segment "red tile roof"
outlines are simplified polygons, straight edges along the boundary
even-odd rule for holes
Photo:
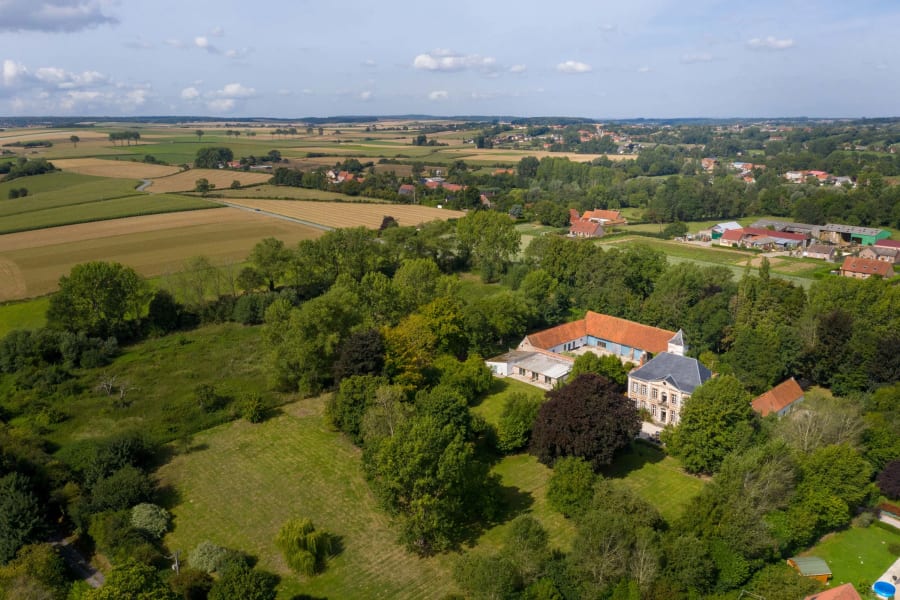
[[[674,332],[603,314],[588,311],[584,319],[568,323],[549,329],[531,334],[526,339],[536,348],[548,349],[587,335],[657,354],[668,350],[668,341],[676,334]]]
[[[802,389],[793,377],[792,377],[759,396],[752,401],[752,406],[754,410],[764,417],[771,413],[780,411],[796,401],[802,398],[804,394]]]
[[[447,183],[443,183],[442,187],[446,190],[452,192],[457,192],[462,190],[467,187],[459,184]]]
[[[587,220],[597,220],[613,222],[622,222],[623,220],[619,211],[615,210],[610,210],[596,209],[598,210],[587,211],[582,215],[582,219]]]
[[[878,247],[896,248],[900,248],[900,241],[884,239],[876,241],[874,245]]]
[[[892,277],[894,273],[891,263],[877,260],[854,257],[846,257],[840,271],[845,272],[875,275],[879,275],[883,277]]]
[[[402,184],[399,189],[399,193],[403,194],[414,193],[415,191],[415,186],[411,184]]]
[[[569,213],[570,223],[573,224],[580,220],[581,218],[579,213],[576,209],[572,208],[570,210],[569,208]]]
[[[860,595],[856,591],[852,583],[846,583],[837,587],[808,596],[803,600],[862,600]]]
[[[586,237],[602,237],[604,233],[603,225],[599,223],[582,220],[573,223],[570,227],[570,235]]]
[[[747,227],[743,229],[744,233],[775,238],[786,239],[798,241],[802,241],[806,240],[806,235],[781,231],[776,231],[762,228]]]
[[[723,232],[721,239],[728,241],[735,242],[740,242],[744,234],[745,229],[730,229]]]

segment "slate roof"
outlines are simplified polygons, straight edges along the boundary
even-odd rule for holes
[[[585,318],[528,335],[525,339],[537,348],[549,349],[588,335],[656,354],[667,351],[669,341],[676,334],[674,332],[599,313],[588,311]]]
[[[852,583],[846,583],[831,589],[814,594],[806,597],[804,600],[862,600],[861,596],[856,591]]]
[[[631,372],[628,377],[647,382],[658,381],[665,381],[683,393],[691,393],[703,383],[712,377],[712,373],[696,359],[663,352],[656,356],[641,367]]]
[[[802,389],[793,377],[792,377],[759,396],[752,401],[752,406],[755,411],[764,417],[773,412],[777,413],[796,401],[802,398],[804,394]]]
[[[685,346],[683,330],[679,329],[676,333],[667,343],[680,346]]]

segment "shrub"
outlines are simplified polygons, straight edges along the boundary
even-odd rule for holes
[[[133,507],[131,513],[131,523],[132,527],[145,532],[156,539],[160,539],[168,529],[170,518],[169,512],[157,505],[148,503],[142,503]]]
[[[213,583],[212,577],[207,572],[192,568],[182,568],[179,573],[172,576],[169,580],[169,585],[174,592],[186,600],[206,600]]]
[[[593,495],[593,488],[596,478],[590,463],[579,457],[568,457],[557,460],[548,483],[546,495],[549,505],[559,512],[568,517],[574,516],[586,510],[590,503]]]
[[[256,392],[247,392],[242,395],[241,406],[241,417],[251,423],[259,423],[263,421],[265,416],[265,408],[260,394]]]
[[[121,468],[109,476],[98,480],[92,487],[91,491],[92,501],[92,506],[95,511],[110,510],[124,510],[149,499],[152,492],[152,485],[146,475],[141,470],[129,465]]]
[[[313,523],[308,519],[291,519],[283,525],[276,538],[276,544],[283,554],[288,565],[295,571],[306,576],[311,576],[321,571],[324,567],[327,556],[331,554],[333,547],[332,538],[327,532],[316,531]]]
[[[278,577],[269,573],[253,569],[246,565],[242,565],[228,570],[212,585],[208,596],[208,600],[274,600],[276,596],[275,588],[278,582]]]
[[[193,568],[208,573],[221,572],[229,557],[229,553],[228,549],[217,545],[208,540],[204,540],[192,551],[188,554],[188,563]]]
[[[541,402],[540,398],[520,392],[509,394],[504,404],[498,427],[498,440],[497,445],[498,449],[504,452],[511,452],[519,449],[527,445]]]

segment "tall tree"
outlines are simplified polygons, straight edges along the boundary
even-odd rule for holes
[[[287,270],[290,259],[290,252],[286,249],[283,241],[275,238],[270,237],[262,240],[255,245],[250,254],[249,260],[257,270],[267,281],[270,292],[274,290],[277,282]]]
[[[195,134],[197,137],[199,142],[201,141],[202,137],[205,133],[203,130],[199,129],[197,129],[196,131],[195,129]]]
[[[664,432],[663,438],[672,454],[680,458],[686,470],[692,473],[711,473],[717,470],[728,453],[749,442],[753,430],[754,414],[750,405],[751,397],[735,377],[726,375],[709,380],[696,389],[684,405],[678,427],[671,431]]]
[[[69,275],[60,278],[59,291],[51,297],[47,317],[49,325],[75,332],[83,332],[89,335],[107,337],[121,330],[128,320],[139,319],[149,298],[149,286],[134,270],[121,264],[97,261],[75,265]]]
[[[484,281],[494,281],[499,277],[519,250],[521,237],[513,222],[506,214],[490,211],[476,211],[459,220],[457,224],[457,235],[463,256],[467,257],[480,271]]]
[[[577,456],[591,462],[595,469],[610,463],[615,452],[629,445],[640,430],[640,422],[638,412],[633,403],[618,392],[615,384],[606,378],[592,374],[584,374],[574,378],[563,387],[546,393],[548,400],[540,408],[532,434],[531,450],[543,464],[551,464],[558,458],[565,456]]]
[[[71,135],[69,139],[73,144],[74,147],[77,148],[77,144],[80,140],[79,136],[75,135]]]

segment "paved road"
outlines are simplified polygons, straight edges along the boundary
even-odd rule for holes
[[[85,581],[93,588],[98,588],[103,585],[105,578],[103,573],[93,568],[90,564],[71,543],[73,538],[67,538],[55,537],[49,542],[54,546],[59,547],[60,554],[69,566],[81,579]]]

